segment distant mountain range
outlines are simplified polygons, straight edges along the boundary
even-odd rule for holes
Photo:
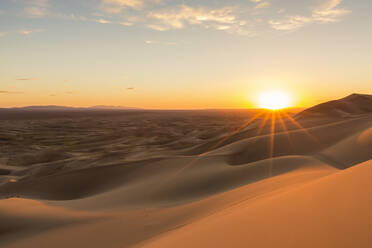
[[[130,107],[122,106],[112,106],[100,105],[89,107],[72,107],[64,106],[52,105],[49,105],[45,106],[28,106],[22,107],[6,108],[4,109],[13,110],[19,110],[40,111],[72,111],[91,110],[141,110],[141,108]]]
[[[323,103],[307,109],[303,111],[296,115],[296,118],[319,117],[325,116],[334,117],[345,117],[365,114],[372,113],[372,95],[360,94],[353,94],[344,98]]]
[[[304,110],[298,113],[295,117],[299,119],[305,118],[320,117],[328,116],[329,117],[345,117],[365,114],[372,113],[372,95],[362,94],[352,94],[348,96],[337,100],[335,100],[326,102]],[[90,107],[73,107],[53,105],[49,105],[45,106],[31,106],[11,108],[0,108],[0,110],[34,111],[84,111],[90,110],[94,111],[113,110],[145,110],[143,109],[134,107],[120,106],[98,105]]]
[[[103,109],[114,110],[140,110],[141,108],[132,107],[122,106],[114,106],[102,105],[99,105],[90,107],[88,108],[92,109],[101,109],[105,110]]]

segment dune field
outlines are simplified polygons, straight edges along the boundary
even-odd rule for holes
[[[221,110],[177,111],[114,110],[0,110],[0,247],[216,247],[372,247],[370,232],[372,226],[372,95],[354,94],[341,99],[321,104],[305,110]]]

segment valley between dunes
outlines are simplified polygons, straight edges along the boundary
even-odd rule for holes
[[[345,98],[316,106],[300,113],[269,113],[257,111],[230,114],[200,113],[148,113],[128,114],[123,112],[123,117],[92,117],[92,122],[71,117],[49,118],[43,121],[11,120],[2,124],[0,139],[3,149],[0,162],[0,247],[296,247],[371,247],[370,232],[372,224],[372,96],[354,94]],[[32,132],[28,146],[20,147],[17,132]],[[145,122],[151,135],[137,135],[138,127],[144,128]],[[76,128],[82,128],[74,136],[56,135],[61,132],[70,133]],[[41,152],[46,150],[53,151],[50,155]],[[136,143],[149,140],[152,144]],[[132,131],[120,133],[120,128]],[[20,158],[20,152],[30,154]],[[186,134],[179,130],[189,130]]]

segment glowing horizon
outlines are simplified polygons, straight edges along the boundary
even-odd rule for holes
[[[0,62],[0,107],[17,107],[33,105],[57,105],[83,107],[98,105],[128,106],[150,109],[239,109],[259,107],[256,98],[258,94],[279,88],[292,95],[291,107],[306,108],[325,101],[341,98],[352,93],[372,94],[370,64],[372,36],[368,35],[372,17],[369,12],[372,2],[365,0],[356,2],[333,0],[287,1],[256,0],[252,1],[235,0],[223,1],[155,1],[99,0],[95,1],[21,0],[5,0],[0,2],[0,44],[2,51]]]

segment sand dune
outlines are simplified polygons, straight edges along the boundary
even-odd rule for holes
[[[0,141],[4,148],[0,153],[0,218],[0,245],[6,247],[128,247],[133,246],[158,247],[247,247],[318,247],[369,247],[366,236],[372,220],[368,210],[372,203],[368,198],[369,176],[372,156],[372,115],[368,113],[370,96],[352,95],[343,99],[324,104],[305,111],[296,116],[265,113],[254,121],[248,121],[259,112],[221,112],[143,113],[131,112],[127,115],[77,119],[76,117],[35,120],[10,120],[1,124]],[[278,119],[276,123],[264,120],[274,116]]]
[[[104,215],[94,214],[95,213],[80,212],[51,207],[33,200],[19,199],[8,199],[0,201],[0,233],[2,238],[0,240],[0,246],[4,247],[7,243],[38,234],[46,231],[71,225],[78,225],[84,223],[88,223],[94,220],[98,220],[105,217]]]
[[[342,117],[340,118],[349,117],[355,115],[359,115],[372,113],[372,96],[370,95],[357,94],[353,94],[344,98],[320,104],[311,108],[307,109],[300,113],[296,117],[297,119],[313,117],[328,117],[326,118]]]
[[[137,180],[113,189],[108,192],[79,200],[71,201],[61,204],[70,208],[87,209],[134,209],[160,207],[170,207],[195,201],[248,184],[262,180],[269,177],[268,172],[270,164],[271,166],[272,175],[275,176],[291,172],[301,172],[312,171],[328,173],[334,169],[326,164],[311,158],[296,156],[283,157],[269,161],[261,161],[242,166],[232,167],[228,165],[219,157],[211,157],[199,160],[186,169],[172,166],[180,161],[174,160],[170,160],[166,162],[169,166],[168,171],[164,167],[165,162],[159,163],[159,169],[154,176],[140,177],[144,180]],[[49,203],[60,205],[60,202]],[[143,173],[149,175],[148,170]]]
[[[0,188],[0,193],[4,195],[26,197],[35,199],[58,200],[68,200],[84,198],[108,191],[112,191],[119,187],[120,200],[131,204],[140,206],[144,203],[162,205],[169,203],[186,202],[201,198],[231,189],[235,187],[298,169],[311,163],[311,157],[323,160],[325,164],[340,168],[346,168],[371,158],[369,142],[359,143],[359,150],[349,153],[350,159],[339,159],[339,156],[347,156],[346,150],[353,150],[360,134],[368,127],[372,125],[372,119],[364,117],[351,120],[339,122],[305,130],[295,130],[288,133],[279,133],[275,135],[274,151],[272,155],[274,159],[270,159],[269,149],[271,137],[267,135],[242,140],[215,150],[204,156],[162,158],[108,166],[90,168],[43,177],[37,177],[9,183]],[[306,156],[308,157],[294,157],[298,155]]]
[[[230,145],[225,146],[210,153],[216,155],[229,155],[229,163],[233,165],[238,165],[244,163],[256,161],[268,158],[272,156],[275,157],[289,155],[313,155],[341,141],[356,133],[363,131],[372,125],[372,120],[371,116],[323,125],[312,128],[294,130],[287,133],[285,132],[275,134],[274,137],[267,135],[241,140]],[[348,167],[354,164],[344,164],[343,162],[335,163],[328,160],[335,167]],[[274,145],[273,154],[271,155],[268,148],[272,139],[274,140]],[[333,161],[337,161],[337,156],[330,157]],[[371,156],[367,148],[366,156]],[[352,144],[350,144],[350,149],[352,150]]]
[[[259,199],[254,202],[243,203],[213,215],[169,233],[165,234],[159,238],[147,243],[144,247],[233,247],[367,247],[371,247],[370,232],[372,225],[372,214],[370,210],[372,206],[371,194],[372,188],[370,177],[372,170],[372,160],[356,167],[337,173],[296,189],[267,198]]]

